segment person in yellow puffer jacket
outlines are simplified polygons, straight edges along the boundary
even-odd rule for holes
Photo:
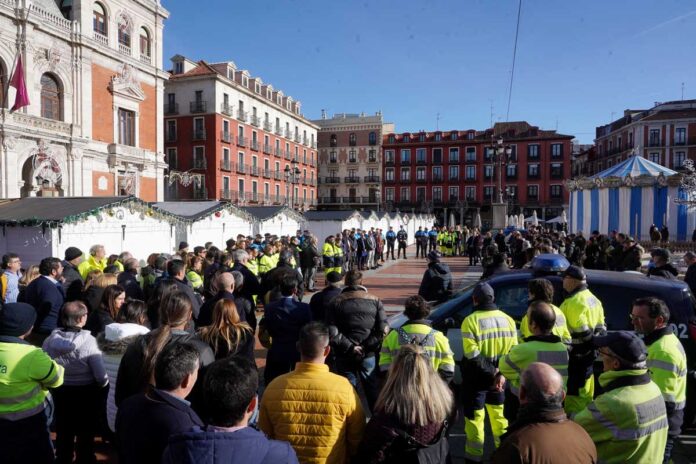
[[[78,270],[84,281],[86,278],[90,271],[96,270],[103,271],[107,266],[107,261],[105,249],[103,245],[94,245],[89,249],[90,256],[78,265]]]
[[[262,277],[268,272],[276,266],[276,263],[273,256],[274,252],[274,246],[271,244],[267,244],[264,248],[263,254],[258,260],[258,274]]]

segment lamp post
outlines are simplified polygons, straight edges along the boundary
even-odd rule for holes
[[[375,198],[377,205],[377,210],[378,214],[380,212],[381,200],[381,192],[380,190],[376,190],[375,194]]]
[[[501,229],[505,228],[507,213],[507,204],[504,199],[504,193],[502,184],[503,170],[503,165],[507,164],[512,153],[512,149],[509,145],[505,146],[502,137],[493,141],[493,143],[489,148],[492,153],[492,160],[497,167],[498,177],[496,201],[492,202],[493,224],[493,228]]]
[[[298,162],[293,159],[291,163],[292,164],[292,168],[288,164],[284,169],[286,184],[287,199],[289,203],[290,207],[294,209],[295,202],[294,193],[294,185],[299,182],[299,177],[301,172],[298,166]]]

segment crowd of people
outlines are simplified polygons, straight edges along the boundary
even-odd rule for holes
[[[349,230],[325,238],[323,247],[308,230],[290,237],[258,236],[229,239],[222,250],[210,243],[192,248],[183,241],[174,254],[153,253],[141,262],[128,252],[108,256],[103,246],[93,245],[86,254],[70,246],[62,259],[45,257],[32,277],[16,253],[2,257],[0,329],[0,439],[4,462],[95,462],[95,437],[112,445],[121,463],[183,462],[238,463],[449,462],[449,429],[458,418],[455,397],[463,404],[467,461],[482,462],[485,448],[485,419],[488,415],[496,449],[492,462],[667,462],[683,420],[687,362],[681,344],[669,328],[669,308],[655,297],[635,300],[630,317],[637,332],[606,332],[603,306],[587,287],[584,268],[597,265],[595,247],[605,250],[607,268],[620,269],[634,242],[624,234],[613,234],[608,249],[599,233],[588,238],[534,228],[524,233],[481,234],[477,229],[435,228],[416,231],[417,258],[426,258],[427,267],[418,294],[404,300],[405,323],[389,332],[383,303],[363,285],[363,270],[378,268],[387,259],[406,258],[407,231]],[[574,263],[563,273],[564,303],[555,307],[551,282],[542,278],[529,281],[529,308],[520,325],[498,308],[493,289],[484,281],[473,292],[474,310],[462,322],[462,387],[454,387],[456,362],[448,338],[427,320],[433,303],[449,299],[454,281],[444,258],[467,253],[472,264],[483,261],[485,277],[508,267],[523,267],[538,253],[561,253]],[[652,275],[669,274],[669,252],[663,247],[653,251]],[[604,392],[595,397],[592,365],[598,352],[605,366],[598,380]],[[256,337],[267,350],[262,376],[257,368]],[[687,252],[688,278],[696,279],[696,256]],[[317,270],[323,268],[325,287],[317,292]]]

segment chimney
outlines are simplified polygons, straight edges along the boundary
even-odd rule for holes
[[[321,111],[321,118],[322,120],[326,120],[327,118],[326,111],[327,110],[323,109]]]

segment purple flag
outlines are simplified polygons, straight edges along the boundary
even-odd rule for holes
[[[18,55],[17,64],[14,73],[11,78],[9,85],[15,88],[16,92],[15,102],[10,111],[13,112],[29,105],[30,104],[28,92],[26,85],[25,75],[23,67],[21,55]]]

